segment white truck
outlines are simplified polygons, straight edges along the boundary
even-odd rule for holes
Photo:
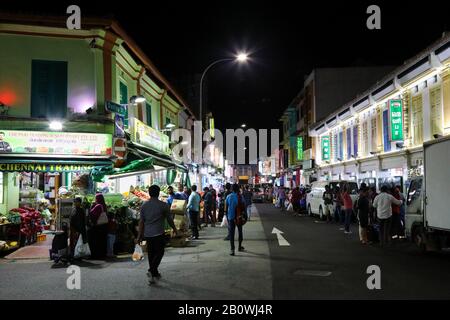
[[[407,203],[405,219],[405,228],[407,236],[419,246],[424,251],[439,251],[450,247],[450,141],[450,137],[444,137],[425,143],[423,147],[424,163],[423,176],[412,179],[407,194]]]

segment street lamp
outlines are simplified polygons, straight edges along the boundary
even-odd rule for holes
[[[222,62],[231,61],[236,61],[240,63],[245,63],[248,59],[248,54],[246,53],[239,53],[233,58],[227,58],[216,60],[206,67],[202,74],[200,82],[200,89],[199,106],[200,110],[199,111],[200,120],[203,123],[202,113],[203,109],[203,104],[202,106],[203,100],[203,81],[205,76],[210,69],[215,65]]]
[[[144,96],[140,95],[135,95],[130,98],[130,103],[132,104],[141,103],[146,101],[146,98]]]
[[[62,130],[63,127],[62,122],[58,121],[54,120],[56,121],[52,121],[49,123],[49,127],[51,130],[58,131]]]
[[[246,124],[242,124],[241,127],[242,128],[246,128]]]

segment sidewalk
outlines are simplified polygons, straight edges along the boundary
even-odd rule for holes
[[[254,205],[252,219],[244,227],[244,242],[245,252],[237,252],[235,257],[229,255],[230,248],[229,242],[222,239],[228,234],[226,228],[214,227],[203,228],[200,234],[200,239],[191,242],[189,247],[181,248],[168,248],[160,267],[163,277],[156,286],[148,286],[146,273],[148,266],[147,256],[143,262],[133,262],[130,258],[118,259],[114,262],[96,261],[87,261],[80,263],[81,271],[81,290],[69,290],[65,287],[68,276],[65,268],[51,270],[51,262],[35,260],[10,261],[5,259],[0,259],[0,299],[73,299],[222,299],[272,299],[272,279],[270,258],[268,245],[261,221]]]

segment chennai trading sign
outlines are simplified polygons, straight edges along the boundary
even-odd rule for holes
[[[322,161],[326,161],[330,160],[330,141],[329,136],[325,136],[321,138],[322,148]]]
[[[389,100],[389,111],[391,130],[391,141],[396,141],[403,140],[403,115],[402,100],[396,99],[398,100]]]
[[[44,162],[22,163],[4,163],[0,162],[0,171],[5,172],[76,172],[89,171],[94,168],[94,165],[67,164],[49,163]]]

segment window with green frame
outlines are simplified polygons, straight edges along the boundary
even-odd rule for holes
[[[150,105],[147,101],[146,104],[146,119],[147,125],[151,127],[152,125],[152,108],[151,103]]]
[[[120,82],[119,88],[120,100],[120,104],[128,104],[128,88],[126,84],[121,81]],[[124,119],[124,124],[125,128],[128,128],[128,122],[129,124],[128,117],[128,107],[127,107],[125,112]]]

